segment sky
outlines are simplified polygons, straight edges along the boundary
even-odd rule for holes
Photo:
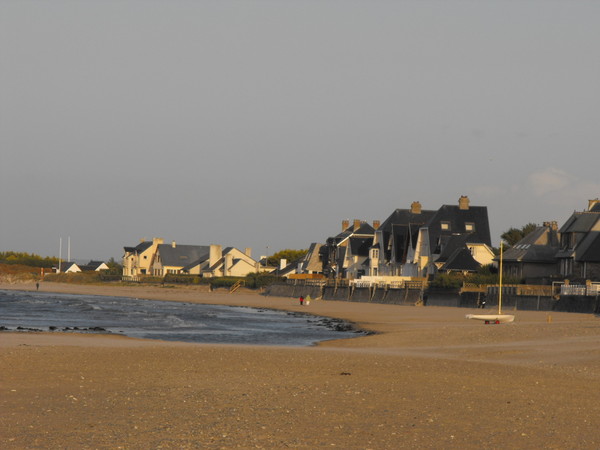
[[[472,205],[487,206],[494,246],[507,228],[553,220],[563,224],[574,210],[586,210],[588,200],[599,197],[600,91],[600,2],[576,0],[511,1],[405,0],[91,1],[0,0],[0,251],[20,251],[52,256],[66,255],[68,240],[72,259],[121,259],[124,247],[157,237],[183,244],[251,247],[255,257],[286,249],[301,249],[341,232],[342,219],[384,220],[395,210],[419,200],[425,209],[436,209],[445,204],[457,204],[460,195],[468,195]]]

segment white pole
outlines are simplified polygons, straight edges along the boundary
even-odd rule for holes
[[[70,235],[68,238],[68,262],[71,262],[71,252],[70,239]]]
[[[62,237],[60,237],[59,240],[59,260],[58,269],[58,273],[61,273],[61,267],[62,249]]]
[[[499,281],[499,292],[498,311],[498,315],[503,314],[501,313],[502,301],[502,288],[503,266],[503,243],[501,240],[500,245],[500,260]]]

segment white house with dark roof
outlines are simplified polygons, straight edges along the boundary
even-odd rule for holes
[[[219,245],[210,245],[208,254],[204,254],[198,259],[186,266],[182,268],[181,273],[196,274],[206,277],[213,277],[230,276],[243,277],[259,270],[259,263],[251,257],[251,249],[247,248],[243,252],[234,247],[227,247],[224,249]]]
[[[322,248],[321,255],[324,262],[324,273],[334,277],[353,279],[365,275],[368,265],[364,263],[368,261],[370,248],[372,248],[375,231],[379,226],[379,221],[373,221],[373,226],[366,222],[356,219],[351,226],[348,220],[342,221],[342,232],[335,236],[328,238],[326,246]]]
[[[188,245],[181,245],[174,241],[170,244],[158,244],[155,256],[153,260],[152,269],[152,275],[162,277],[168,274],[176,274],[184,272],[184,268],[192,266],[195,267],[200,267],[202,263],[209,260],[210,254],[210,246]]]
[[[465,244],[469,249],[477,249],[478,251],[471,250],[474,258],[477,254],[483,259],[485,255],[485,245],[491,254],[491,239],[487,207],[483,206],[471,206],[468,196],[461,196],[457,205],[442,205],[419,231],[415,253],[412,260],[407,260],[415,272],[407,275],[423,277],[434,274],[443,265],[438,260],[447,246],[451,244],[457,235],[466,235]]]
[[[124,247],[123,266],[123,276],[128,277],[134,277],[148,275],[152,275],[152,266],[154,261],[154,257],[158,246],[164,243],[163,238],[155,238],[151,241],[147,241],[143,238],[137,246],[131,247]]]
[[[396,209],[375,231],[374,244],[371,249],[369,275],[390,277],[403,276],[416,273],[416,269],[410,266],[414,264],[417,240],[420,230],[436,212],[435,210],[423,210],[420,202],[416,201],[411,204],[410,209]]]

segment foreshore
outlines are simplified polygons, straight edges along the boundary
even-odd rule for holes
[[[478,311],[458,308],[400,306],[315,300],[302,307],[296,299],[267,297],[251,293],[229,294],[184,287],[97,286],[41,283],[40,291],[135,297],[160,300],[283,309],[348,320],[375,334],[359,338],[330,341],[306,348],[234,346],[158,342],[103,335],[46,333],[0,333],[0,445],[6,449],[41,448],[396,448],[600,448],[600,431],[595,420],[600,414],[596,386],[600,378],[600,318],[584,314],[517,311],[513,324],[489,325],[466,320],[464,315]],[[0,289],[35,290],[35,285],[0,285]]]

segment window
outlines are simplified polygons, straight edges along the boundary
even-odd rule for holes
[[[468,231],[474,231],[475,229],[475,224],[473,223],[465,223],[465,230]]]
[[[441,222],[441,229],[444,230],[450,230],[450,223],[448,222]]]

